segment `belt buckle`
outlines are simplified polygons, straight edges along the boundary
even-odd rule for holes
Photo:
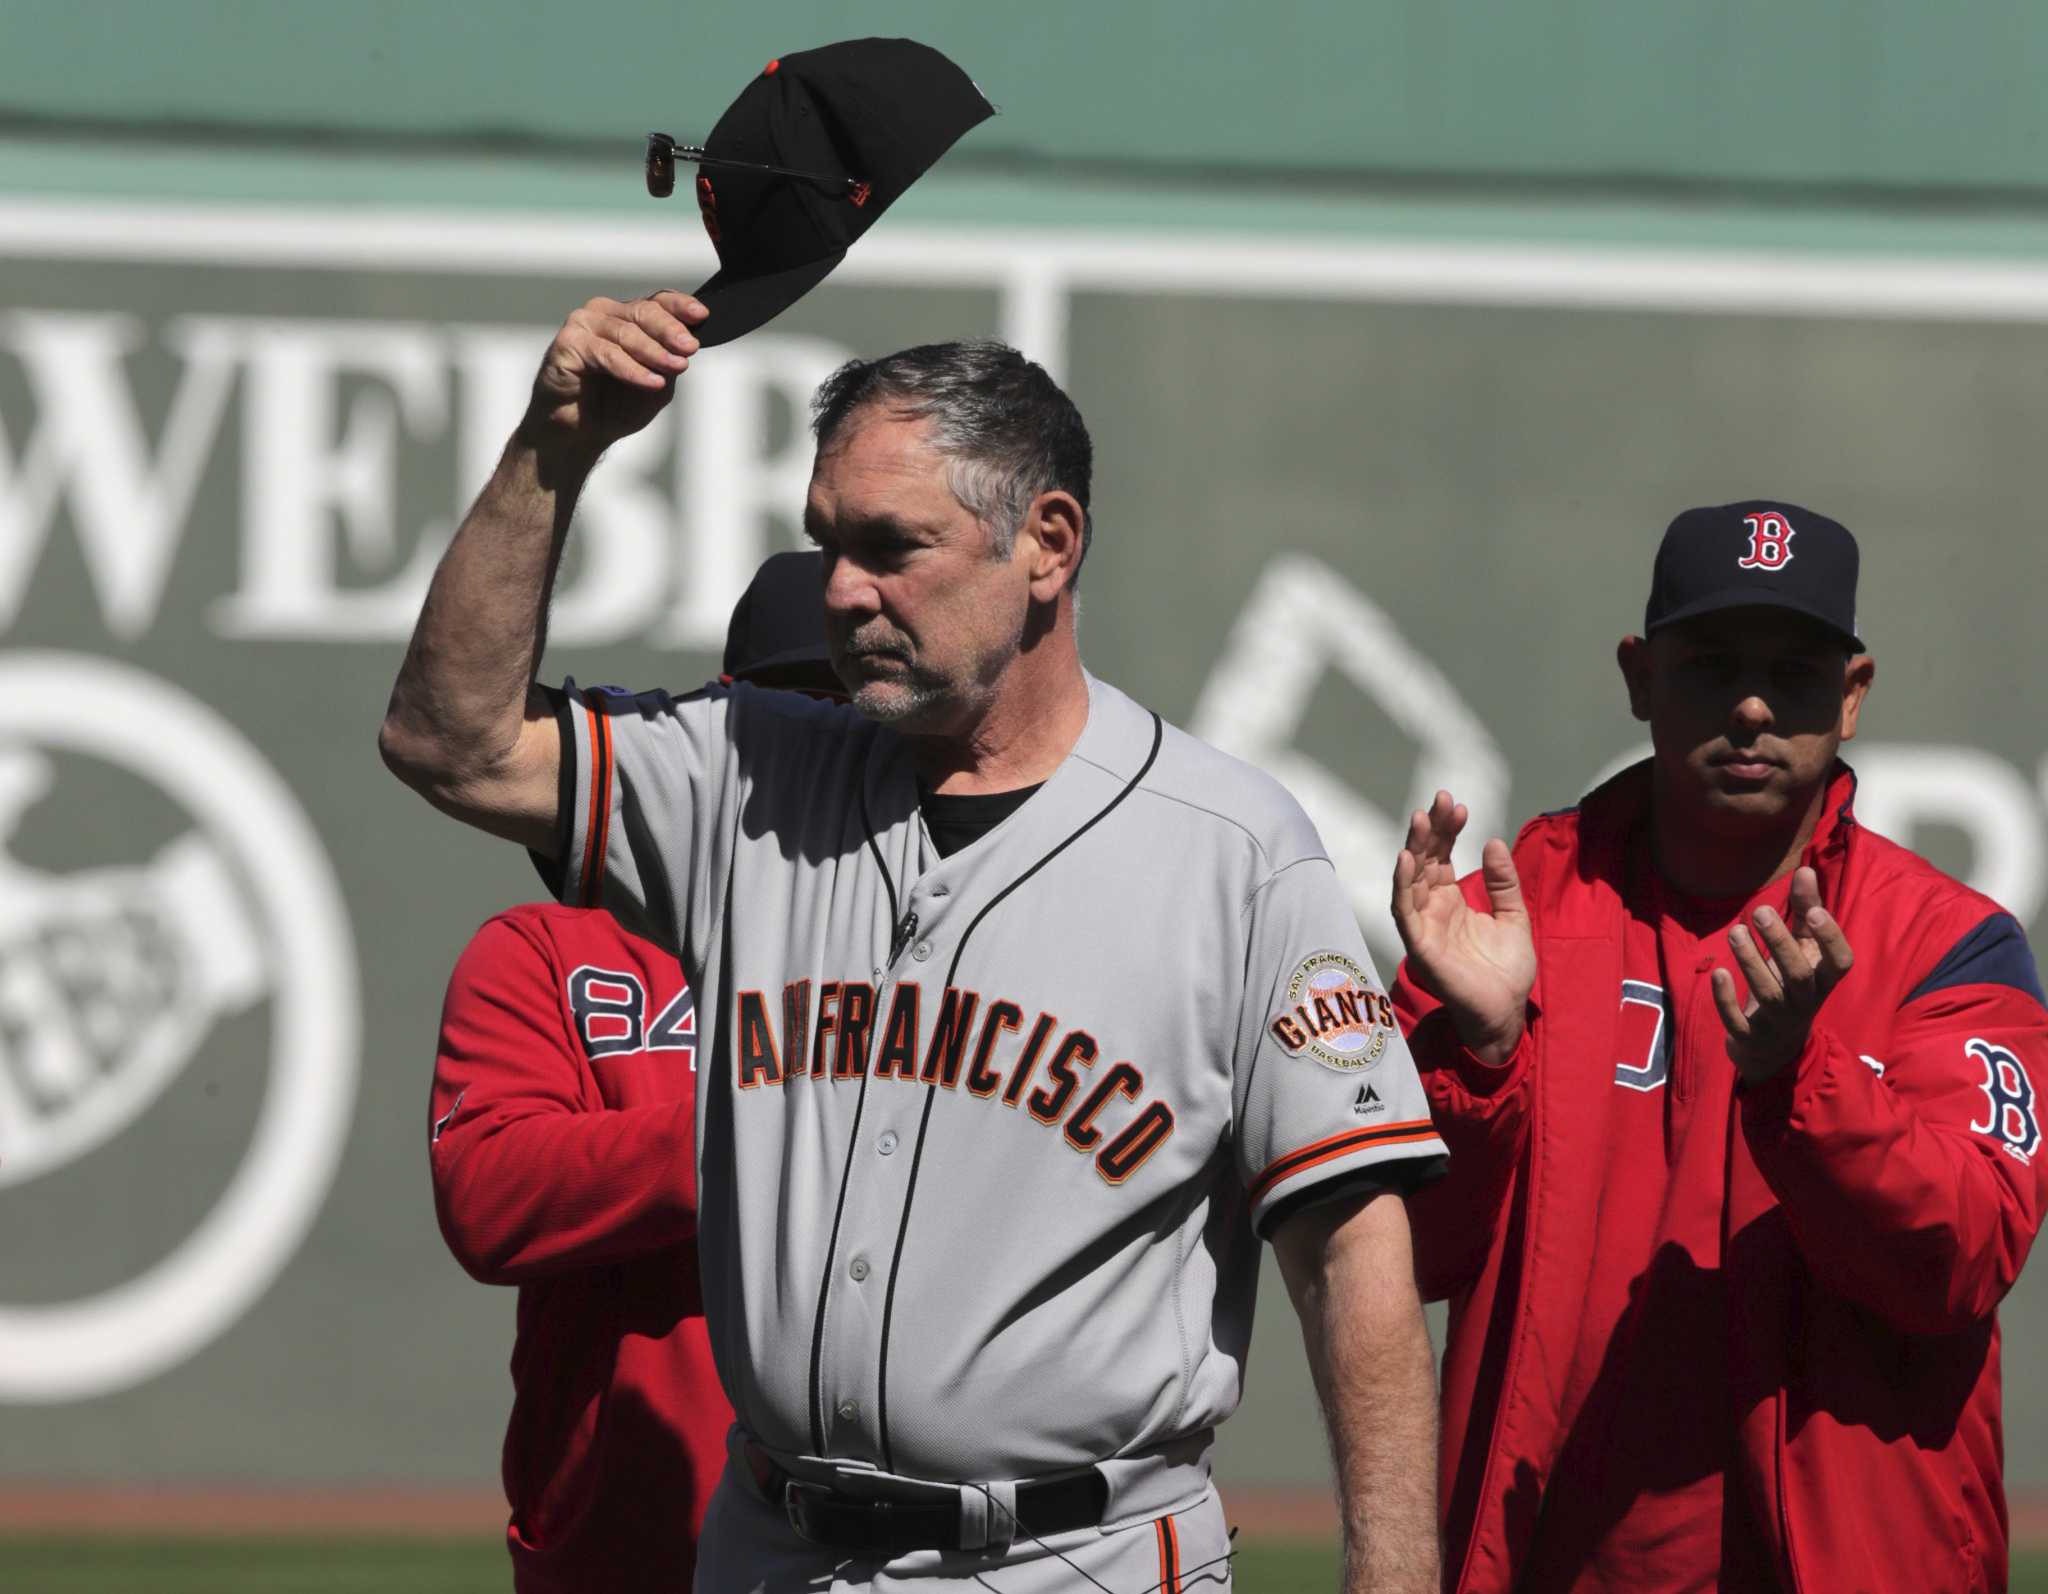
[[[794,1532],[806,1542],[816,1544],[823,1542],[818,1535],[813,1508],[830,1499],[830,1491],[822,1486],[791,1478],[784,1486],[784,1507],[786,1516]]]
[[[805,1542],[832,1549],[870,1555],[893,1555],[908,1547],[898,1543],[892,1520],[898,1508],[887,1500],[850,1500],[828,1486],[791,1479],[784,1489],[784,1510],[792,1530]]]

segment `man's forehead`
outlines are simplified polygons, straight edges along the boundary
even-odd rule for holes
[[[814,470],[824,468],[827,462],[849,461],[856,463],[880,460],[916,459],[928,462],[940,458],[934,443],[933,417],[911,413],[876,401],[864,405],[845,418],[817,453]]]
[[[838,518],[878,515],[895,508],[951,503],[947,459],[932,445],[928,418],[902,416],[871,409],[853,417],[815,458],[808,494],[807,512]]]

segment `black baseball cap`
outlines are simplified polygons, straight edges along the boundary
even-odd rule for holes
[[[832,271],[852,244],[962,135],[996,111],[967,75],[938,50],[909,39],[861,38],[772,59],[724,113],[706,140],[695,184],[700,211],[721,267],[695,294],[713,313],[692,331],[703,346],[717,346],[755,329],[788,308]]]
[[[1839,522],[1792,504],[1767,500],[1747,500],[1727,505],[1687,509],[1671,521],[1657,552],[1645,618],[1645,636],[1675,622],[1723,609],[1758,606],[1787,608],[1822,622],[1856,653],[1865,649],[1856,629],[1856,590],[1860,559],[1855,537]]]
[[[722,665],[725,676],[770,685],[817,683],[826,687],[836,684],[824,631],[824,574],[822,558],[814,551],[778,552],[763,562],[731,613]]]

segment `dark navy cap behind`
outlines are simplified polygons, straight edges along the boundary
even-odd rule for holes
[[[1645,636],[1677,621],[1732,607],[1775,606],[1805,614],[1831,628],[1853,651],[1864,651],[1856,626],[1856,592],[1860,555],[1853,535],[1837,521],[1785,502],[1748,500],[1731,504],[1685,510],[1670,523],[1657,553],[1645,619]]]
[[[824,683],[834,683],[824,628],[824,571],[821,556],[813,550],[776,553],[763,562],[731,614],[722,668],[725,676],[781,685],[780,676],[800,670]]]

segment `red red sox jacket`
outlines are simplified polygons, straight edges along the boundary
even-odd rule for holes
[[[479,1281],[520,1286],[512,1411],[502,1469],[512,1513],[508,1531],[518,1594],[689,1589],[697,1532],[723,1465],[731,1413],[712,1367],[698,1282],[694,1138],[697,1028],[694,1000],[676,961],[599,911],[548,905],[520,906],[487,922],[466,949],[448,986],[432,1093],[432,1177],[441,1229],[456,1258]]]
[[[2047,1161],[2033,1083],[2048,1063],[2048,1009],[2021,928],[1996,905],[1853,819],[1854,776],[1840,767],[1808,858],[1856,959],[1821,1011],[1803,1055],[1768,1085],[1738,1089],[1707,984],[1714,965],[1734,967],[1719,929],[1692,938],[1661,913],[1642,861],[1648,766],[1637,766],[1567,812],[1526,826],[1514,851],[1535,928],[1539,970],[1526,1039],[1506,1066],[1489,1070],[1460,1049],[1442,1012],[1404,977],[1394,991],[1451,1157],[1448,1178],[1411,1199],[1425,1294],[1451,1300],[1442,1457],[1451,1589],[1545,1586],[1562,1564],[1629,1541],[1633,1516],[1660,1512],[1690,1487],[1727,1488],[1725,1552],[1756,1557],[1761,1582],[1807,1593],[2003,1589],[2007,1559],[1996,1308],[2018,1274],[2041,1219]],[[1785,880],[1754,898],[1784,911]],[[1618,1574],[1599,1587],[1649,1587]],[[1599,1408],[1597,1443],[1580,1431]]]

